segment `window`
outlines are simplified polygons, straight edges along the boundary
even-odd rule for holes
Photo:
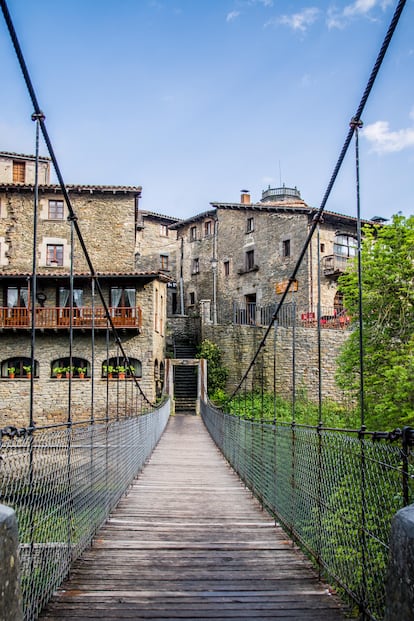
[[[25,162],[23,161],[13,161],[13,183],[24,183],[25,181]]]
[[[47,266],[63,266],[63,244],[47,244],[47,248],[46,263]]]
[[[2,360],[1,367],[1,377],[18,378],[25,378],[29,379],[31,375],[32,371],[32,362],[31,358],[26,357],[22,357],[16,356],[3,361]],[[34,371],[34,377],[39,377],[39,363],[35,360]]]
[[[51,373],[50,377],[57,378],[66,377],[68,380],[70,377],[77,378],[90,377],[90,364],[86,359],[73,356],[72,358],[68,357],[64,357],[53,360],[50,367]]]
[[[199,262],[199,258],[194,258],[192,264],[192,274],[198,274],[200,270]]]
[[[229,276],[230,272],[230,262],[227,260],[228,261],[224,261],[224,274],[227,278]]]
[[[190,304],[191,306],[195,305],[195,292],[190,292]]]
[[[11,286],[7,287],[6,292],[6,302],[8,308],[28,308],[28,286],[22,286],[18,285],[16,286]]]
[[[291,250],[290,239],[285,239],[287,240],[283,240],[282,245],[282,256],[285,257],[290,257],[291,253]]]
[[[254,250],[249,250],[251,251],[247,251],[245,257],[245,267],[246,271],[249,271],[254,269]]]
[[[160,236],[167,237],[168,237],[169,231],[168,226],[165,224],[160,224]]]
[[[197,228],[196,226],[192,226],[190,229],[190,241],[194,241],[197,240]]]
[[[207,237],[211,235],[212,233],[212,221],[210,220],[208,220],[204,222],[204,236]]]
[[[163,270],[169,270],[169,259],[168,255],[160,255],[160,269]]]
[[[246,233],[250,233],[254,231],[254,219],[253,217],[249,217],[246,221]]]
[[[322,243],[320,245],[320,252],[323,253],[325,252],[325,245],[326,244]]]
[[[111,287],[110,294],[110,304],[112,317],[135,317],[136,307],[136,288],[120,287]]]
[[[349,235],[345,234],[339,234],[335,236],[334,247],[334,254],[341,257],[347,258],[356,256],[357,250],[357,240],[353,237]]]
[[[64,216],[64,205],[62,200],[49,200],[48,211],[48,218],[54,220],[63,220]]]
[[[142,378],[142,364],[140,360],[133,358],[126,359],[122,357],[112,357],[103,361],[101,372],[102,378],[106,378],[110,379],[114,378],[119,378],[119,374],[125,373],[126,378],[134,376],[138,378]]]

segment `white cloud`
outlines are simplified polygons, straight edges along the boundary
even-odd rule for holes
[[[226,17],[226,21],[229,22],[233,21],[239,17],[240,13],[239,11],[232,11],[228,13]]]
[[[345,6],[342,11],[338,11],[335,7],[331,7],[328,11],[327,16],[327,22],[328,28],[344,28],[349,20],[356,17],[368,17],[372,19],[372,13],[374,9],[379,7],[383,12],[387,7],[392,4],[392,0],[355,0],[355,1]]]
[[[379,121],[366,126],[363,130],[362,135],[371,143],[373,151],[381,154],[401,151],[407,148],[414,147],[414,127],[410,127],[405,129],[401,129],[397,131],[391,131],[387,121]],[[413,111],[412,109],[410,116],[413,117]]]
[[[277,18],[276,22],[280,24],[286,25],[290,27],[294,30],[304,31],[317,20],[320,12],[318,8],[314,7],[305,9],[301,12],[289,15],[284,15],[278,18]],[[274,19],[272,23],[275,23]]]

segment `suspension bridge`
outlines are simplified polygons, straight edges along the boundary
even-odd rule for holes
[[[274,416],[264,415],[263,352],[271,330],[277,320],[310,241],[316,229],[352,138],[357,136],[362,113],[405,3],[400,1],[352,123],[327,190],[291,276],[254,355],[233,394],[228,408],[219,409],[208,402],[204,364],[200,362],[197,402],[200,413],[171,414],[174,391],[172,369],[177,360],[167,364],[164,391],[156,402],[146,395],[135,372],[112,309],[108,307],[61,174],[5,1],[0,2],[34,108],[33,118],[46,143],[67,205],[72,235],[76,235],[100,302],[100,330],[110,332],[131,380],[121,394],[119,376],[112,391],[107,380],[106,403],[98,409],[92,396],[90,416],[76,420],[70,405],[67,421],[39,426],[34,415],[36,402],[41,398],[31,377],[29,425],[7,424],[2,430],[0,485],[3,503],[13,508],[18,520],[21,599],[14,619],[243,619],[342,619],[347,613],[378,621],[385,616],[385,589],[391,518],[412,500],[412,429],[370,432],[362,420],[359,429],[327,428],[321,419],[313,426],[278,419],[275,402]],[[31,280],[31,369],[36,370],[36,313],[37,271],[35,252]],[[259,394],[256,416],[245,413],[247,394]],[[69,361],[72,357],[75,306],[69,308]],[[73,378],[69,376],[69,401]]]

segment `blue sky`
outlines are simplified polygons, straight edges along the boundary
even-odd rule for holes
[[[256,202],[264,189],[285,184],[299,189],[304,200],[314,208],[320,205],[340,151],[393,14],[398,0],[125,0],[7,0],[66,184],[143,185],[141,208],[182,218],[207,210],[211,201],[238,202],[241,189],[248,189]],[[413,213],[412,182],[414,170],[414,0],[408,1],[363,115],[364,127],[360,134],[361,209],[363,218]],[[0,151],[34,153],[34,125],[30,119],[32,109],[3,18],[0,12]],[[355,166],[352,146],[326,208],[355,216]]]

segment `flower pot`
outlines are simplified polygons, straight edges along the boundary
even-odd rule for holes
[[[118,374],[118,378],[121,380],[125,379],[125,373],[123,372],[119,372]]]

